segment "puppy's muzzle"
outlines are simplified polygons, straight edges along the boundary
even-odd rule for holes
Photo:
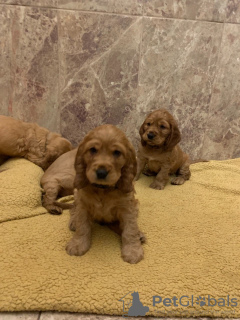
[[[96,170],[96,173],[97,179],[102,180],[106,178],[108,174],[108,170],[107,172],[106,168],[100,168]]]
[[[148,139],[152,140],[153,138],[154,140],[155,134],[153,132],[149,132],[147,135]]]

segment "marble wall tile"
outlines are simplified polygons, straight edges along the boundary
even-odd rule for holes
[[[11,82],[10,73],[10,20],[10,12],[9,7],[0,5],[0,110],[1,114],[8,115],[8,110],[10,95],[10,86]]]
[[[89,130],[104,123],[110,123],[118,125],[123,128],[131,119],[136,117],[135,112],[137,96],[137,92],[139,57],[139,49],[141,37],[141,18],[111,15],[95,14],[88,14],[72,12],[61,12],[60,17],[60,59],[61,63],[60,72],[61,91],[60,96],[61,120],[61,132],[75,144],[79,142]]]
[[[78,10],[87,11],[93,11],[108,12],[108,2],[113,0],[87,0],[89,1],[83,0],[58,0],[58,7],[64,9]]]
[[[0,4],[7,4],[37,7],[36,6],[44,7],[65,9],[87,11],[92,11],[114,13],[134,15],[139,15],[156,16],[166,18],[186,19],[193,20],[201,20],[222,22],[224,21],[232,23],[240,23],[240,5],[239,0],[158,0],[87,0],[89,1],[81,0],[0,0]]]
[[[145,0],[118,0],[120,1],[109,0],[109,7],[108,12],[118,13],[134,15],[142,15],[143,11],[143,1]]]
[[[58,102],[58,83],[59,79],[58,50],[58,41],[57,18],[56,11],[50,9],[46,9],[11,6],[12,15],[10,28],[12,45],[11,50],[11,67],[12,77],[11,100],[12,115],[17,118],[27,121],[36,121],[40,124],[52,130],[58,130],[59,125]]]
[[[226,11],[226,22],[235,23],[240,23],[240,1],[238,0],[228,0]]]
[[[216,66],[221,38],[223,25],[215,23],[177,20],[170,20],[151,18],[144,18],[142,53],[140,66],[139,81],[138,109],[142,119],[138,121],[138,127],[145,116],[150,110],[154,110],[160,108],[165,108],[169,110],[177,120],[182,134],[182,140],[181,144],[184,150],[190,154],[192,158],[198,158],[201,149],[209,110],[209,105],[212,93],[212,87],[215,76]]]
[[[117,13],[135,15],[140,15],[142,14],[143,6],[143,0],[117,0],[119,1],[111,0],[91,0],[87,1],[83,0],[58,0],[58,4],[59,8],[68,9],[80,10],[87,11],[93,11],[113,13]]]
[[[105,315],[89,314],[83,313],[79,313],[59,312],[41,312],[40,319],[38,320],[122,320],[123,316]],[[135,320],[133,319],[142,320],[146,320],[146,317],[128,317],[129,320]],[[161,318],[151,317],[147,317],[147,320],[161,320]],[[168,318],[168,320],[177,320],[180,318]],[[197,319],[200,320],[210,320],[210,317],[209,319],[205,318]],[[21,320],[19,319],[0,319],[3,320]],[[195,318],[189,318],[189,320],[195,320]],[[20,319],[23,320],[33,320],[31,319]]]
[[[226,8],[228,0],[177,0],[145,0],[144,7],[144,14],[151,16],[157,16],[165,18],[175,18],[195,20],[220,21],[224,21],[226,14]]]
[[[70,79],[74,78],[74,74],[78,72],[82,68],[89,65],[104,53],[111,48],[112,45],[117,41],[119,36],[128,29],[135,20],[131,17],[125,17],[114,15],[95,14],[89,13],[83,13],[75,11],[59,11],[59,18],[60,49],[61,81],[66,83],[61,83],[61,86],[65,86]]]
[[[76,145],[89,130],[103,123],[112,123],[124,130],[136,147],[139,140],[138,130],[147,113],[154,109],[165,107],[174,115],[178,122],[182,133],[182,148],[194,158],[222,159],[240,156],[239,136],[240,132],[240,89],[239,67],[240,63],[240,0],[97,0],[0,0],[0,112],[28,121],[34,121],[54,131],[60,131]],[[205,22],[200,20],[227,22],[226,24]]]
[[[3,320],[39,320],[41,315],[41,313],[39,312],[31,312],[25,311],[27,312],[1,312],[0,315],[0,319]]]
[[[0,0],[0,3],[16,5],[29,6],[38,6],[43,7],[56,8],[58,3],[58,0]]]
[[[240,71],[240,25],[225,24],[224,31],[216,79],[214,85],[210,108],[209,119],[208,123],[202,151],[202,156],[211,159],[223,159],[240,157]]]

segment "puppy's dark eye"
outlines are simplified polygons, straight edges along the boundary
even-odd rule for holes
[[[122,153],[118,150],[114,150],[113,153],[113,154],[115,157],[119,157],[121,154]]]
[[[89,150],[92,155],[97,153],[97,149],[95,147],[91,147],[93,148],[89,148],[91,149]]]
[[[148,122],[146,125],[149,126],[152,124]]]
[[[165,129],[166,127],[164,125],[160,125],[160,129]]]

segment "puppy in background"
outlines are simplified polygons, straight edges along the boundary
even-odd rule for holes
[[[22,157],[34,163],[39,166],[44,170],[45,170],[62,154],[72,149],[71,143],[60,135],[56,133],[51,132],[45,128],[41,127],[35,123],[28,123],[6,116],[0,115],[0,164],[10,157]]]
[[[181,140],[181,136],[176,121],[168,111],[164,109],[159,109],[149,114],[141,126],[139,133],[140,133],[141,141],[137,155],[137,170],[136,179],[137,181],[142,171],[145,175],[156,175],[155,180],[151,183],[150,187],[159,190],[163,190],[169,179],[169,174],[177,174],[170,182],[175,185],[180,185],[190,178],[191,174],[189,168],[190,164],[188,155],[182,151],[178,144]]]
[[[121,130],[112,125],[102,125],[89,132],[79,146],[76,157],[75,164],[76,175],[74,183],[74,208],[71,210],[70,229],[75,231],[74,236],[68,244],[66,248],[68,254],[80,256],[85,254],[89,250],[91,243],[91,228],[93,221],[104,223],[117,224],[121,231],[122,247],[122,256],[123,260],[129,263],[136,263],[143,259],[143,249],[141,243],[141,237],[137,222],[138,210],[138,203],[134,196],[134,190],[133,181],[136,174],[137,167],[135,150],[124,134]]]
[[[75,159],[77,152],[77,148],[65,153],[55,160],[45,172],[41,179],[41,185],[44,191],[43,194],[42,204],[51,214],[58,215],[62,213],[62,208],[71,208],[71,205],[56,202],[57,198],[73,194],[74,186],[74,180],[76,172],[74,166]]]

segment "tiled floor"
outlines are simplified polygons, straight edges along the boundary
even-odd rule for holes
[[[3,312],[5,313],[0,313],[0,320],[16,320],[14,319],[21,320],[120,320],[124,318],[121,316],[113,316],[99,315],[95,315],[76,313],[69,313],[47,312],[27,312],[11,313]],[[146,319],[150,320],[158,318],[155,318],[141,317],[137,318],[133,317],[129,317],[128,319],[140,319],[138,320]]]
[[[120,320],[124,318],[121,316],[115,316],[95,315],[87,314],[73,313],[69,313],[47,312],[21,312],[11,313],[3,312],[5,313],[0,313],[0,320],[16,320],[14,319],[21,320]],[[143,317],[128,317],[127,319],[131,320],[135,319],[140,320],[151,320],[155,319],[168,320],[179,320],[181,319],[179,318],[169,318],[163,319],[165,318]],[[189,318],[186,320],[208,320],[212,318],[210,318]],[[214,320],[220,320],[220,318],[214,318]],[[184,320],[184,318],[180,318],[183,320]],[[222,317],[221,320],[223,320]]]

